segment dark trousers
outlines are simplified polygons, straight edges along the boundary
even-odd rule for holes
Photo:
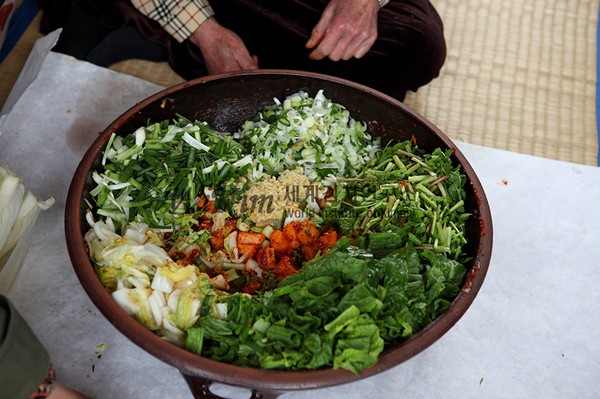
[[[372,48],[363,58],[334,62],[327,60],[313,61],[308,58],[309,51],[304,46],[329,0],[218,0],[211,2],[218,21],[238,34],[244,41],[252,54],[258,56],[260,69],[290,69],[317,72],[340,77],[360,83],[402,100],[408,90],[415,91],[438,76],[446,56],[446,49],[441,18],[428,0],[393,0],[379,11],[378,39]],[[123,59],[140,58],[155,60],[167,60],[175,71],[185,79],[192,79],[207,74],[200,52],[188,41],[179,44],[167,34],[157,23],[148,19],[135,10],[127,0],[96,1],[90,0],[76,0],[76,7],[88,15],[91,20],[84,24],[87,28],[77,32],[77,27],[69,26],[69,18],[63,23],[64,29],[57,50],[103,65]],[[90,25],[93,21],[99,27],[101,38],[95,46],[83,50],[87,55],[82,55],[82,46],[70,42],[81,41],[82,35],[90,36]],[[78,16],[72,25],[81,25],[81,11]],[[136,28],[124,33],[122,28],[127,26]],[[130,40],[124,40],[124,35],[130,35]]]

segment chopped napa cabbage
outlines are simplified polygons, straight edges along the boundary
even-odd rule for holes
[[[119,275],[120,271],[115,267],[101,266],[96,269],[96,272],[103,286],[111,292],[117,289],[119,284],[118,285]]]
[[[162,248],[150,242],[140,243],[129,238],[120,236],[114,232],[114,227],[102,222],[93,223],[93,228],[85,236],[91,258],[96,264],[98,274],[101,280],[109,282],[106,286],[110,289],[121,288],[148,288],[151,284],[151,279],[155,274],[157,268],[167,265],[173,261]]]
[[[201,274],[197,279],[194,285],[182,289],[178,297],[176,310],[174,316],[174,322],[177,327],[184,330],[194,325],[200,317],[200,311],[204,299],[208,294],[212,293],[213,289],[207,274]]]
[[[164,315],[163,309],[166,308],[166,301],[163,293],[155,289],[149,297],[149,303],[152,314],[155,321],[158,327],[162,326],[163,322],[163,313]]]
[[[169,266],[161,269],[160,273],[170,279],[174,282],[180,282],[188,279],[194,281],[197,279],[197,267],[190,265],[184,267],[180,266],[175,263],[171,263]]]
[[[152,312],[150,304],[149,298],[152,293],[151,289],[137,288],[122,288],[112,292],[112,297],[122,309],[147,328],[151,330],[157,330],[158,326]]]
[[[131,222],[128,226],[123,236],[130,239],[138,244],[142,244],[148,240],[146,234],[150,231],[147,224],[139,222]]]
[[[168,296],[167,301],[167,305],[171,313],[175,313],[177,308],[177,305],[180,293],[181,293],[181,289],[174,289]]]
[[[98,262],[102,260],[102,252],[107,245],[120,238],[114,231],[107,223],[102,221],[92,223],[92,228],[85,236],[85,240],[88,246],[88,251],[91,258],[94,262]]]
[[[230,259],[234,261],[238,259],[239,254],[237,242],[237,238],[238,232],[235,230],[229,234],[225,239],[224,242],[224,246],[227,253]]]
[[[158,330],[157,333],[159,336],[176,345],[180,347],[184,347],[186,338],[185,332],[180,329],[173,324],[168,318],[163,318],[163,328]]]
[[[197,278],[197,267],[192,265],[184,266],[180,266],[176,263],[172,262],[166,267],[159,268],[154,276],[151,287],[152,289],[159,290],[165,293],[171,293],[174,287],[183,288],[193,284]]]
[[[160,291],[164,293],[170,293],[173,289],[174,281],[167,276],[161,272],[163,268],[158,268],[154,276],[151,286],[152,289]]]

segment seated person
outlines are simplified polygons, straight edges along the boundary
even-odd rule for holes
[[[157,61],[167,60],[176,73],[185,79],[232,71],[255,69],[289,69],[322,73],[347,79],[371,87],[403,101],[407,91],[414,91],[437,77],[445,60],[446,52],[442,21],[429,0],[220,0],[209,3],[205,0],[108,0],[100,2],[89,0],[40,0],[45,12],[41,32],[45,33],[62,26],[63,32],[55,50],[104,66],[126,59],[139,58]]]

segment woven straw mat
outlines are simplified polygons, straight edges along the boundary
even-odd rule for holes
[[[596,38],[598,19],[598,0],[503,0],[432,0],[444,22],[448,49],[447,59],[439,77],[430,84],[407,96],[406,104],[425,116],[451,138],[475,144],[577,163],[597,165],[598,135],[596,123]]]

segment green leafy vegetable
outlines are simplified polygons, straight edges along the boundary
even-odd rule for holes
[[[458,260],[462,255],[462,248],[466,241],[463,233],[465,221],[470,215],[464,212],[465,185],[465,177],[460,171],[459,166],[452,165],[451,152],[437,149],[430,153],[414,147],[410,140],[388,146],[353,179],[338,179],[335,191],[344,195],[336,195],[335,199],[321,216],[324,223],[336,223],[346,234],[367,235],[369,239],[368,248],[370,252],[379,257],[386,255],[390,248],[397,248],[410,243],[420,249],[427,249],[448,254]]]
[[[288,277],[273,291],[264,293],[252,299],[238,293],[222,299],[233,311],[223,320],[205,316],[190,332],[185,347],[202,355],[248,367],[299,369],[310,369],[329,365],[335,368],[343,368],[358,374],[365,368],[375,364],[386,343],[396,342],[400,338],[406,338],[429,323],[442,312],[458,291],[465,273],[464,266],[431,250],[422,256],[411,246],[396,251],[380,259],[355,257],[347,241],[343,241],[329,253],[306,264],[302,272]]]
[[[235,183],[240,176],[244,176],[251,167],[252,159],[250,155],[244,154],[242,146],[228,135],[218,134],[204,123],[190,121],[182,117],[173,123],[165,121],[140,128],[134,134],[123,137],[113,134],[105,151],[105,169],[102,173],[94,172],[93,178],[97,185],[90,193],[96,199],[98,215],[111,218],[120,232],[139,215],[153,228],[179,226],[186,218],[186,214],[195,210],[196,201],[206,188],[211,189],[219,186],[223,193],[222,199],[230,199],[227,195],[239,190]],[[227,205],[219,204],[224,209]]]

